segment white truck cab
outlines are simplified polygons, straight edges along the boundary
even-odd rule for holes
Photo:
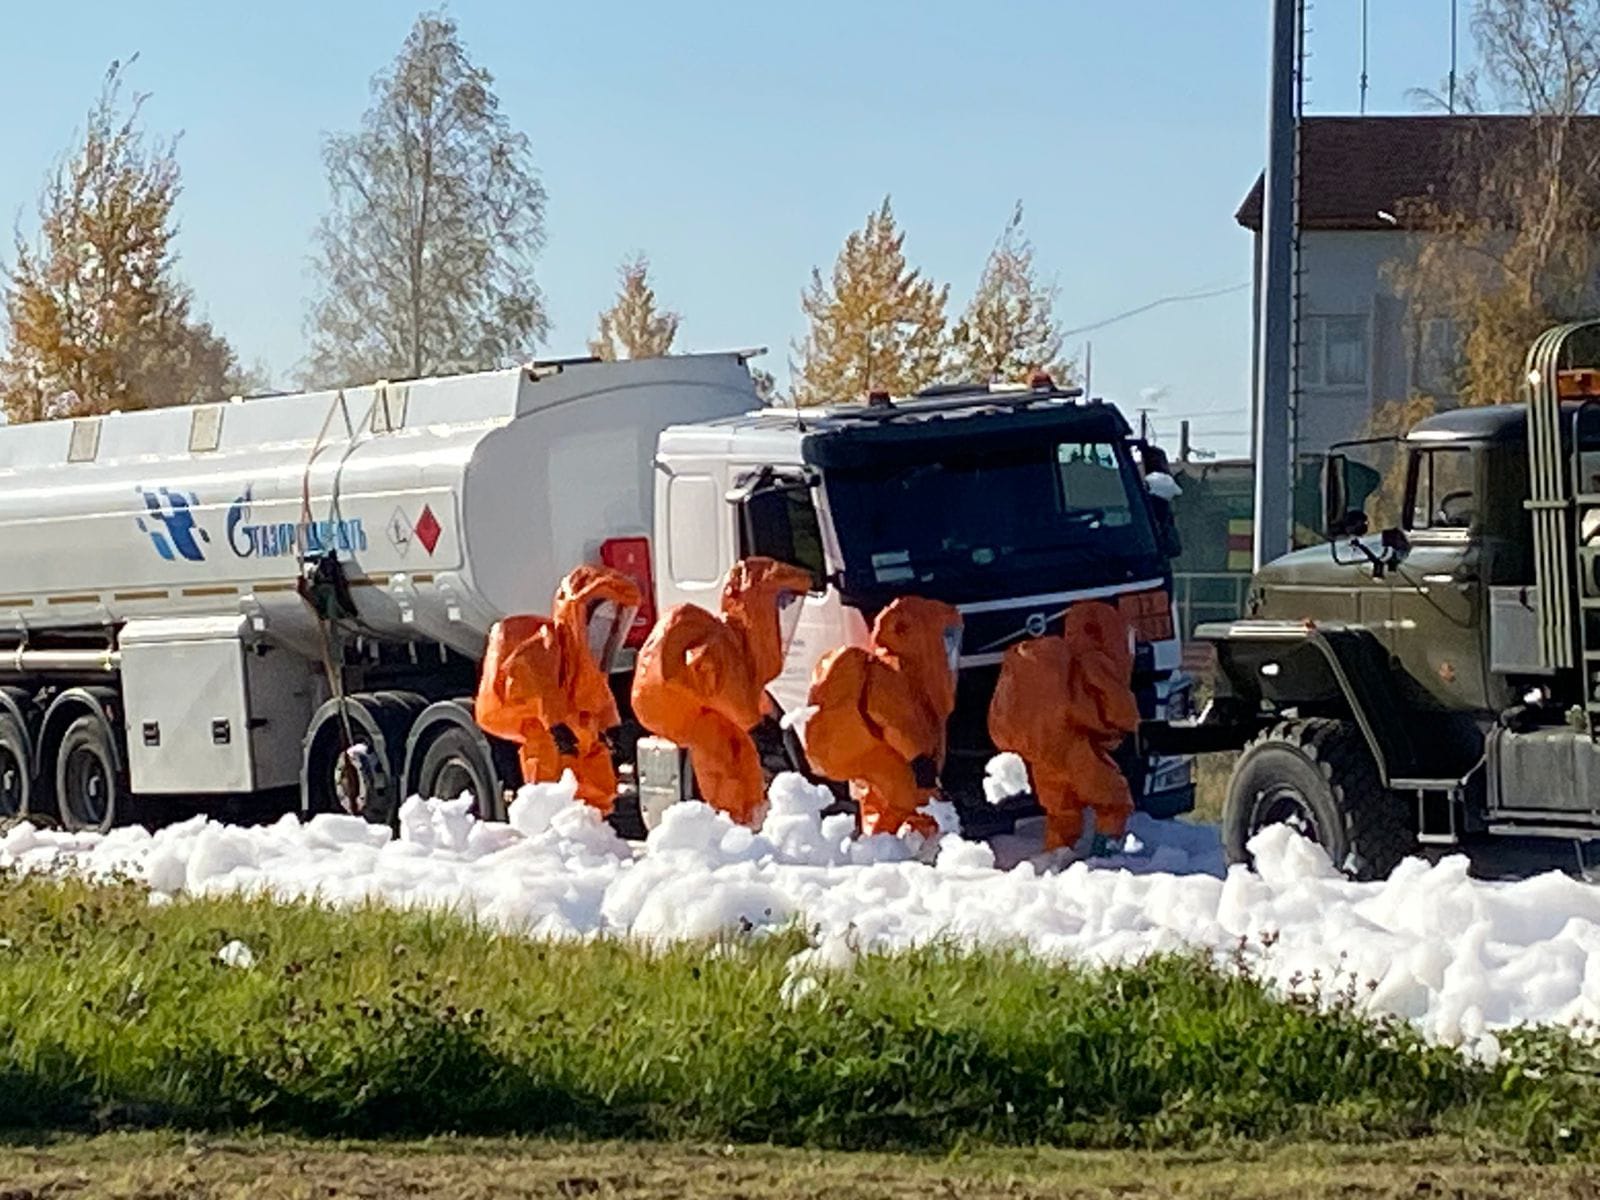
[[[1017,641],[1058,630],[1068,605],[1097,598],[1120,606],[1137,635],[1135,687],[1147,718],[1181,712],[1188,695],[1170,603],[1170,571],[1151,515],[1129,427],[1115,408],[1048,385],[1035,388],[946,388],[907,401],[800,409],[776,408],[661,431],[655,461],[655,587],[662,607],[685,601],[713,608],[726,568],[745,554],[763,554],[805,567],[815,579],[782,674],[768,690],[785,713],[803,705],[815,663],[834,646],[866,643],[873,618],[895,596],[914,593],[952,603],[965,617],[960,683],[945,780],[971,815],[981,815],[981,771],[994,750],[987,733],[987,712],[1004,650]],[[1144,808],[1169,816],[1193,806],[1188,760],[1126,764]]]

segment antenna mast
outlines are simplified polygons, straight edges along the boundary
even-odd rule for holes
[[[1451,9],[1450,16],[1450,64],[1447,88],[1447,103],[1449,112],[1453,114],[1455,110],[1456,76],[1457,68],[1458,0],[1450,0]]]
[[[1359,113],[1364,116],[1366,109],[1368,86],[1368,0],[1362,0],[1361,9],[1361,65],[1359,103]]]

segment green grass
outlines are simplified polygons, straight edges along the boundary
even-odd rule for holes
[[[1571,1039],[1539,1034],[1493,1071],[1419,1043],[1409,1030],[1275,1000],[1247,977],[1178,958],[1098,974],[1050,967],[1022,956],[936,950],[868,960],[795,1006],[778,998],[798,936],[649,951],[621,944],[551,945],[497,937],[449,918],[376,911],[344,913],[242,900],[194,901],[153,908],[137,888],[8,880],[0,891],[0,1123],[13,1128],[168,1126],[192,1129],[262,1128],[322,1135],[518,1134],[945,1149],[986,1143],[1138,1148],[1286,1138],[1368,1141],[1455,1132],[1540,1154],[1583,1149],[1600,1127],[1589,1054]],[[238,937],[259,956],[250,970],[221,966],[215,952]]]

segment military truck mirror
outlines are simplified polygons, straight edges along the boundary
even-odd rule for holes
[[[1360,536],[1347,531],[1346,527],[1354,514],[1349,506],[1347,481],[1348,459],[1343,453],[1329,453],[1325,459],[1324,474],[1324,526],[1326,534],[1330,539],[1348,536]]]

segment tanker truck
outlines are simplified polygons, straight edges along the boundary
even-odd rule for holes
[[[582,561],[601,561],[634,576],[646,597],[611,676],[625,713],[634,651],[664,607],[687,601],[714,608],[723,576],[738,557],[762,553],[806,567],[814,582],[771,697],[775,714],[801,707],[814,663],[835,645],[864,642],[876,611],[911,590],[958,604],[967,620],[947,788],[977,800],[989,745],[984,718],[1004,648],[1047,631],[1076,598],[1108,598],[1121,605],[1138,634],[1138,688],[1147,717],[1184,716],[1187,694],[1171,618],[1169,569],[1138,467],[1139,445],[1117,410],[1040,380],[1033,388],[949,388],[909,399],[796,410],[761,406],[743,351],[618,362],[562,359],[484,373],[0,427],[0,813],[42,814],[85,831],[143,819],[149,805],[251,797],[310,813],[340,810],[390,822],[406,795],[474,795],[481,816],[503,818],[506,793],[520,782],[516,752],[475,725],[471,701],[490,626],[509,613],[546,612],[562,574]],[[1186,757],[1133,758],[1125,764],[1146,809],[1170,815],[1193,802]],[[807,769],[798,740],[775,719],[759,739],[774,768]],[[627,779],[640,731],[627,725],[616,749]]]

